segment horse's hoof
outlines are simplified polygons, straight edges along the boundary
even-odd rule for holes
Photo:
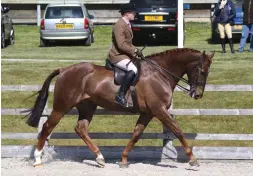
[[[105,167],[105,162],[104,158],[96,158],[96,162],[98,163],[100,167]]]
[[[42,163],[35,163],[34,162],[33,167],[42,167]]]
[[[129,163],[127,162],[126,164],[120,163],[119,164],[119,168],[129,168]]]
[[[189,165],[192,166],[199,167],[200,165],[196,159],[191,160],[189,161]]]

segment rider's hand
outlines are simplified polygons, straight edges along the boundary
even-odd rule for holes
[[[219,9],[223,9],[226,3],[226,1],[224,0],[222,0],[220,5],[219,8]]]
[[[136,47],[135,52],[138,57],[142,57],[143,55],[141,50],[137,48]]]

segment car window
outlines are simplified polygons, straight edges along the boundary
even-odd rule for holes
[[[81,18],[85,17],[83,15],[82,8],[80,7],[74,6],[70,7],[72,6],[58,6],[56,7],[48,7],[46,13],[45,17],[46,19],[50,19],[67,18]]]
[[[148,8],[163,7],[173,8],[177,6],[177,0],[131,0],[130,3],[135,4],[136,7],[139,8]]]

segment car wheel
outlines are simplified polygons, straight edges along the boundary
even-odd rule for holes
[[[87,39],[85,41],[85,46],[90,46],[91,44],[91,35],[89,35]]]
[[[15,42],[15,37],[14,28],[12,28],[10,37],[8,43],[9,45],[13,45]]]
[[[6,46],[5,38],[5,34],[4,29],[2,29],[1,34],[1,48],[5,48]]]
[[[91,43],[94,43],[94,32],[92,32],[91,39]]]
[[[45,40],[40,38],[40,47],[44,47],[49,46],[49,41]]]

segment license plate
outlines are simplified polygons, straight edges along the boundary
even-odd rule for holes
[[[73,28],[73,24],[56,24],[56,29],[72,29]]]
[[[163,16],[145,16],[144,20],[147,21],[163,21]]]
[[[242,25],[234,25],[234,29],[237,30],[242,30]]]

